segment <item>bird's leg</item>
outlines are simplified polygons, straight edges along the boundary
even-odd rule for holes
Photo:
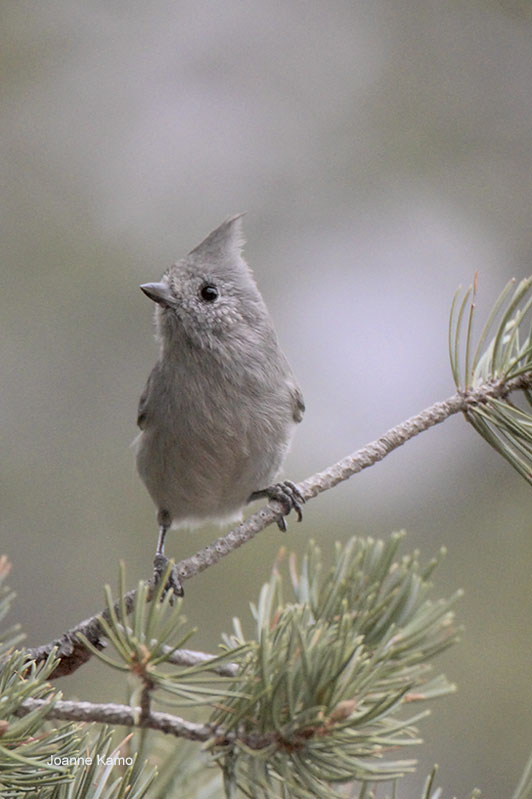
[[[164,551],[165,541],[166,535],[168,531],[168,526],[162,525],[160,527],[159,534],[156,551],[156,555],[164,556]]]
[[[162,511],[159,514],[160,528],[156,551],[153,564],[154,568],[154,578],[157,584],[160,580],[167,568],[169,560],[164,553],[165,539],[170,525],[166,512]],[[165,589],[172,592],[179,597],[185,596],[181,580],[174,563],[171,569]]]
[[[296,485],[292,481],[286,480],[281,482],[260,490],[254,491],[249,497],[247,501],[250,502],[262,498],[274,499],[282,505],[282,512],[277,521],[278,528],[285,533],[287,529],[285,518],[293,508],[296,513],[298,522],[302,521],[302,510],[301,506],[305,501],[304,497]]]

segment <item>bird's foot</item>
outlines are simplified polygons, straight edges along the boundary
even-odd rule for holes
[[[253,492],[248,501],[252,501],[264,497],[279,502],[282,507],[282,513],[277,520],[277,525],[281,531],[286,532],[287,528],[285,517],[293,509],[297,516],[297,521],[301,523],[302,517],[302,510],[301,505],[305,503],[304,497],[298,487],[292,481],[286,480],[285,481],[275,484],[264,489]]]
[[[175,564],[172,565],[170,570],[168,571],[169,564],[171,563],[170,559],[158,552],[155,556],[153,564],[154,568],[154,579],[155,585],[159,584],[164,574],[168,574],[167,582],[164,588],[165,592],[172,592],[175,597],[184,597],[184,592],[181,579],[179,575]]]

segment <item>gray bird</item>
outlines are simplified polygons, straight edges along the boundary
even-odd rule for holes
[[[138,410],[137,469],[157,508],[160,529],[154,565],[158,578],[167,565],[163,547],[168,529],[183,526],[194,527],[206,521],[222,522],[239,520],[244,504],[262,497],[278,500],[285,515],[293,508],[301,521],[302,495],[290,480],[272,485],[284,459],[296,424],[302,420],[304,408],[303,397],[286,358],[280,349],[272,321],[249,268],[240,253],[244,241],[240,214],[227,219],[195,248],[165,272],[160,281],[139,286],[156,304],[155,315],[156,336],[160,347],[159,356],[141,396]],[[183,594],[175,568],[169,582],[176,594]],[[279,516],[278,526],[286,531],[284,515]]]

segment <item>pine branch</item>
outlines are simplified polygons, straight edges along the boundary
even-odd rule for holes
[[[473,389],[460,391],[446,400],[435,403],[419,413],[387,431],[384,435],[324,470],[302,481],[297,487],[306,501],[348,479],[357,473],[375,464],[415,436],[444,421],[451,416],[460,412],[467,414],[472,409],[487,403],[494,399],[504,399],[514,391],[532,388],[532,371],[529,371],[511,380],[487,381]],[[180,578],[186,580],[205,570],[239,547],[278,519],[282,507],[273,499],[265,507],[228,533],[194,555],[179,562],[177,568]]]
[[[17,708],[15,715],[22,717],[37,710],[44,711],[45,718],[82,722],[97,722],[102,724],[142,728],[155,730],[190,740],[204,742],[215,736],[220,735],[224,738],[223,733],[210,725],[190,722],[176,715],[161,712],[151,711],[143,714],[141,706],[133,707],[127,705],[111,703],[93,703],[85,701],[80,702],[61,700],[56,700],[53,705],[46,700],[28,699]]]
[[[491,401],[508,397],[513,391],[532,389],[532,370],[509,380],[488,381],[474,388],[458,392],[446,400],[435,403],[419,413],[387,431],[384,435],[324,470],[315,474],[298,484],[298,488],[307,501],[378,462],[412,438],[460,412],[465,414]],[[29,657],[37,662],[42,662],[54,648],[61,661],[51,677],[55,678],[71,674],[91,658],[91,654],[79,638],[80,634],[99,650],[105,648],[105,634],[99,619],[109,620],[109,612],[105,610],[81,622],[50,643],[27,650]],[[282,507],[273,500],[238,526],[194,555],[179,562],[176,567],[182,580],[187,580],[208,568],[241,546],[278,519]],[[123,596],[123,607],[128,615],[133,607],[137,592],[135,588]],[[196,657],[205,660],[210,655],[195,653]],[[153,580],[146,583],[153,592],[154,586]],[[115,604],[114,611],[120,614],[120,607]]]
[[[28,658],[38,663],[46,659],[54,649],[57,657],[62,658],[53,672],[50,679],[54,679],[71,674],[91,658],[93,654],[77,636],[82,635],[97,649],[102,650],[106,648],[105,635],[100,619],[109,620],[108,611],[104,610],[99,614],[84,621],[72,628],[59,638],[47,644],[38,647],[26,649]],[[216,655],[194,650],[182,649],[174,649],[170,647],[163,647],[164,652],[168,655],[167,662],[179,666],[189,667],[206,664],[214,660],[211,671],[221,676],[228,677],[234,676],[236,667],[230,663],[218,663]],[[128,615],[131,611],[137,595],[137,588],[128,592],[124,597]],[[114,610],[119,611],[118,602]]]
[[[144,712],[141,706],[132,706],[115,703],[95,703],[84,701],[55,700],[53,704],[47,700],[27,699],[17,708],[14,715],[23,717],[35,711],[42,711],[42,718],[88,723],[93,722],[101,724],[159,731],[176,737],[198,742],[216,741],[216,746],[234,745],[237,740],[237,736],[233,733],[226,732],[222,727],[209,724],[194,723],[174,714],[155,711]],[[274,733],[265,734],[251,733],[247,735],[238,735],[238,744],[254,750],[264,749],[279,742],[279,736]],[[339,720],[343,720],[343,716],[339,715]]]
[[[392,534],[386,542],[357,538],[336,546],[334,562],[324,574],[319,548],[311,541],[299,569],[293,556],[288,560],[292,599],[285,600],[280,556],[253,609],[256,631],[250,640],[244,638],[239,620],[234,620],[234,634],[224,636],[221,658],[238,665],[232,677],[216,681],[204,675],[208,662],[181,669],[168,669],[168,641],[180,646],[187,637],[180,602],[172,604],[162,582],[148,605],[148,588],[141,582],[127,628],[113,609],[117,605],[124,618],[123,598],[116,603],[108,590],[106,612],[110,620],[101,625],[115,653],[95,653],[107,665],[138,679],[131,705],[62,701],[60,694],[19,696],[19,682],[10,715],[25,719],[38,712],[44,718],[156,730],[180,738],[207,744],[211,763],[217,762],[226,777],[248,795],[272,796],[266,785],[284,783],[294,799],[313,795],[332,799],[338,795],[328,783],[393,779],[415,768],[413,759],[397,759],[397,752],[421,742],[414,724],[428,712],[415,708],[455,690],[442,674],[433,678],[429,661],[457,640],[452,607],[460,592],[447,599],[431,600],[431,577],[439,558],[422,565],[417,553],[397,557],[403,534]],[[174,704],[210,708],[208,723],[198,724],[170,714],[152,711],[151,702]],[[126,580],[122,570],[119,587],[121,594]],[[305,783],[312,784],[318,792],[308,792]],[[24,653],[18,653],[24,670]]]

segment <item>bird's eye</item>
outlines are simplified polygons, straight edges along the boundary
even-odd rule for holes
[[[219,297],[219,292],[216,286],[212,284],[204,284],[200,290],[200,295],[203,300],[207,302],[213,302]]]

